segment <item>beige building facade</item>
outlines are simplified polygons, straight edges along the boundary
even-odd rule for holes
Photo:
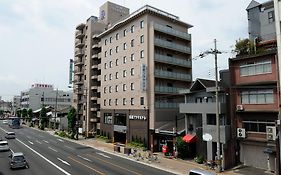
[[[107,2],[100,9],[100,17],[92,23],[92,30],[87,23],[84,28],[88,26],[88,31],[87,38],[84,49],[85,55],[80,57],[77,55],[75,61],[81,57],[85,64],[80,66],[80,61],[75,62],[75,71],[74,86],[76,83],[76,103],[79,118],[82,122],[86,132],[91,131],[107,136],[115,142],[120,142],[125,143],[134,141],[141,142],[153,150],[159,150],[161,146],[161,140],[172,140],[177,129],[177,117],[180,115],[178,105],[184,101],[183,95],[178,93],[179,90],[188,88],[192,81],[191,46],[191,36],[187,31],[192,26],[184,22],[180,21],[178,17],[171,14],[147,5],[130,14],[128,9],[113,3]],[[79,75],[80,70],[84,73]],[[83,112],[78,110],[83,108]],[[78,25],[76,29],[80,30]]]

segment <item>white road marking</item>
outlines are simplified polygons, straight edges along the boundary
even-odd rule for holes
[[[30,141],[28,141],[29,143],[33,145],[34,143]]]
[[[10,150],[13,154],[15,152],[10,148]]]
[[[50,149],[56,152],[58,152],[58,151],[51,147],[47,147]]]
[[[76,155],[79,157],[87,161],[92,162],[90,159],[83,157],[79,155]]]
[[[25,146],[35,153],[42,158],[55,167],[65,174],[68,175],[72,175],[66,171],[51,161],[36,151],[24,143],[18,139],[16,137],[17,142],[18,141]]]
[[[65,145],[64,144],[65,147],[70,149],[73,150],[75,149],[69,146]]]
[[[46,143],[50,143],[48,141],[44,140],[42,140]]]
[[[67,162],[59,158],[56,158],[59,160],[63,163],[70,166],[71,165]]]
[[[42,144],[40,141],[36,140],[37,143]]]
[[[97,153],[99,155],[110,159],[112,158],[102,153]]]
[[[65,142],[61,139],[56,139],[59,140],[61,142]]]
[[[31,139],[31,137],[29,136],[25,136],[29,139]]]

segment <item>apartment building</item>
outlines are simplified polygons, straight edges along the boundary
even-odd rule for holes
[[[12,108],[13,108],[12,111],[15,115],[17,109],[20,108],[21,98],[21,96],[19,95],[17,95],[13,97]]]
[[[34,111],[38,109],[42,108],[42,106],[49,106],[59,110],[68,107],[73,103],[71,102],[72,96],[72,92],[67,92],[60,90],[54,90],[53,85],[47,84],[33,84],[30,89],[21,92],[21,99],[20,106],[23,108],[29,108],[33,110]]]
[[[87,131],[94,130],[107,135],[116,142],[130,142],[134,140],[138,140],[144,142],[149,147],[160,150],[159,141],[174,133],[171,123],[175,124],[175,118],[179,115],[178,108],[178,104],[184,102],[184,96],[178,93],[179,90],[190,86],[192,79],[191,48],[191,35],[187,32],[191,25],[181,21],[179,17],[147,5],[130,14],[129,9],[107,1],[100,9],[100,17],[96,23],[101,25],[104,24],[102,32],[93,33],[92,38],[92,45],[88,46],[92,49],[92,54],[87,55],[92,64],[86,64],[83,69],[88,69],[89,74],[83,82],[80,87],[86,84],[88,85],[88,99],[83,102],[87,104],[89,113],[83,115],[84,123],[89,123]],[[169,127],[162,129],[164,125]],[[91,124],[92,121],[97,124]]]
[[[260,41],[270,40],[274,40],[276,39],[275,20],[274,9],[274,5],[272,0],[267,1],[263,3],[258,3],[257,1],[253,0],[251,2],[246,9],[247,10],[248,22],[248,27],[249,39],[253,41],[255,40]]]

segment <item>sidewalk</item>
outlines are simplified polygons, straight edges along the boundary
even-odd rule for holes
[[[66,138],[64,138],[70,141],[97,149],[104,152],[128,159],[132,161],[136,161],[136,162],[150,166],[163,170],[176,174],[183,175],[187,175],[190,169],[201,169],[206,170],[206,168],[204,165],[198,164],[192,161],[188,160],[176,159],[172,159],[164,157],[162,153],[157,154],[160,161],[161,162],[154,162],[148,163],[147,160],[142,160],[138,161],[136,160],[131,156],[129,156],[123,153],[117,152],[114,151],[114,144],[112,143],[106,143],[103,141],[94,138],[86,139],[80,136],[78,140],[73,140]],[[226,171],[224,172],[218,174],[237,174],[232,171]],[[54,131],[47,131],[51,134],[54,134]],[[212,170],[207,170],[210,171]]]

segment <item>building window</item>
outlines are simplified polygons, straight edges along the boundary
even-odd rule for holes
[[[107,39],[105,39],[104,44],[107,45]]]
[[[118,99],[115,99],[115,104],[117,107],[118,103]]]
[[[131,61],[134,61],[135,59],[134,54],[131,54]]]
[[[127,70],[123,70],[123,77],[126,77],[127,72],[125,71]]]
[[[131,68],[131,76],[135,75],[134,74],[134,68]]]
[[[112,114],[110,113],[104,113],[104,123],[107,124],[112,124]]]
[[[134,33],[135,28],[133,24],[131,27],[131,33]]]
[[[134,105],[134,98],[131,98],[131,105]]]
[[[116,33],[116,40],[120,39],[119,38],[119,33]]]
[[[109,67],[112,68],[113,64],[112,65],[112,61],[109,62]]]
[[[134,90],[134,83],[131,83],[130,87],[131,85],[131,90]]]
[[[140,97],[140,105],[144,105],[144,97]]]
[[[111,101],[113,100],[109,99],[109,106],[111,106]]]
[[[127,30],[125,28],[123,31],[123,36],[125,37],[127,34]]]
[[[142,21],[144,20],[140,21],[140,28],[144,28],[144,21]]]
[[[123,49],[126,50],[127,48],[127,44],[125,43],[123,43]]]
[[[112,74],[109,74],[109,80],[112,80]]]
[[[275,21],[274,16],[274,11],[270,11],[269,13],[268,11],[268,19],[269,23],[273,23]]]
[[[104,52],[105,57],[107,57],[107,51]]]
[[[274,103],[274,98],[273,89],[265,89],[261,90],[257,90],[243,91],[241,93],[241,103],[244,104],[267,104]]]
[[[110,37],[109,40],[110,43],[112,43],[112,37]]]
[[[240,76],[246,76],[257,75],[261,74],[272,73],[272,69],[271,60],[262,60],[264,61],[253,62],[248,64],[242,65],[240,67]]]
[[[134,47],[134,39],[132,39],[131,42],[131,47]]]
[[[119,60],[117,58],[115,64],[116,62],[116,66],[118,66],[118,62]]]
[[[123,105],[126,105],[126,98],[123,98]]]
[[[242,121],[243,125],[243,127],[244,127],[246,131],[257,132],[261,132],[266,133],[266,126],[275,126],[275,122],[274,121],[266,120],[249,120],[245,121]]]
[[[112,49],[110,49],[110,53],[108,54],[112,55]]]
[[[106,106],[106,99],[104,99],[104,106]]]
[[[104,81],[107,81],[107,77],[108,76],[104,75]]]
[[[144,50],[141,50],[140,53],[140,58],[144,58]]]
[[[107,69],[107,63],[104,63],[104,69]]]
[[[140,43],[144,43],[144,35],[141,35],[140,38]]]
[[[117,80],[119,77],[119,73],[117,71],[115,76]]]
[[[119,51],[119,47],[117,45],[115,51],[116,49],[116,53],[120,52]]]
[[[112,86],[109,86],[109,93],[113,92],[112,91]]]
[[[127,59],[125,55],[123,58],[123,63],[125,64],[127,61]]]
[[[207,125],[216,125],[216,115],[214,114],[207,114]]]
[[[126,91],[127,89],[127,88],[126,84],[123,84],[123,91]]]
[[[106,87],[104,87],[104,93],[106,93]]]
[[[115,86],[115,91],[118,92],[118,85]]]

